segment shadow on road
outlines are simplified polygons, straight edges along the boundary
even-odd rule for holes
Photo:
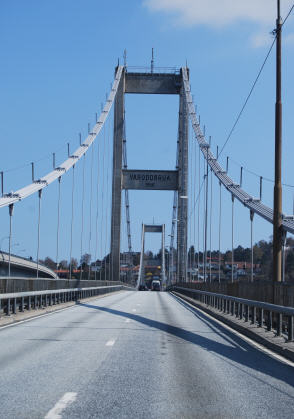
[[[197,317],[213,330],[220,338],[228,342],[229,344],[225,344],[217,340],[213,340],[201,335],[182,328],[158,321],[147,318],[140,315],[100,306],[83,303],[77,305],[97,310],[121,317],[130,319],[155,329],[162,331],[185,341],[198,346],[219,356],[233,368],[237,368],[244,373],[251,376],[262,383],[272,387],[291,398],[294,399],[293,395],[283,392],[279,386],[273,386],[256,374],[256,372],[260,372],[290,385],[294,388],[294,370],[291,366],[284,364],[255,348],[211,319],[206,318],[203,314],[193,309],[189,306],[186,307]],[[243,365],[252,370],[252,373],[242,368]],[[186,306],[182,301],[182,306]]]

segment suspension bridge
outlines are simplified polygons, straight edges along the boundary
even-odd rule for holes
[[[8,194],[4,192],[5,178],[1,171],[2,196],[0,200],[0,207],[8,207],[9,230],[7,255],[2,257],[2,264],[7,266],[7,276],[11,277],[11,266],[16,263],[12,256],[14,207],[20,207],[25,199],[33,195],[38,196],[38,207],[35,270],[38,279],[41,269],[40,262],[42,216],[42,198],[51,184],[58,184],[56,200],[57,215],[52,216],[56,222],[56,235],[55,262],[57,270],[59,266],[60,240],[60,222],[62,183],[64,177],[71,176],[70,194],[71,198],[70,222],[69,243],[68,279],[72,278],[73,246],[75,223],[76,196],[81,197],[81,220],[80,224],[81,260],[86,247],[84,225],[89,221],[88,250],[96,260],[99,243],[103,252],[109,249],[108,261],[105,261],[104,279],[119,281],[121,274],[122,191],[124,191],[125,219],[128,250],[128,265],[132,265],[132,242],[130,213],[129,190],[167,190],[174,191],[169,252],[175,256],[168,259],[174,266],[167,268],[168,273],[173,271],[176,266],[176,282],[187,282],[187,259],[188,232],[190,228],[189,242],[196,248],[195,233],[192,238],[191,229],[196,229],[196,220],[190,216],[198,211],[198,219],[200,214],[201,191],[203,195],[204,215],[202,221],[203,237],[203,273],[204,281],[211,280],[211,272],[208,268],[208,255],[212,251],[208,247],[208,231],[209,227],[208,216],[219,219],[218,279],[221,280],[221,225],[222,189],[231,196],[232,207],[231,218],[232,251],[231,266],[234,266],[234,222],[235,200],[237,200],[247,209],[251,225],[251,266],[254,266],[253,237],[253,220],[255,214],[273,225],[274,220],[273,209],[262,203],[262,176],[260,180],[260,197],[255,197],[242,188],[243,176],[243,167],[241,167],[239,180],[232,179],[228,174],[229,158],[227,156],[226,167],[222,167],[219,161],[219,152],[213,153],[210,142],[205,135],[205,127],[201,130],[200,117],[196,113],[196,107],[193,102],[189,82],[189,68],[172,69],[168,72],[152,67],[150,72],[131,71],[125,66],[117,66],[114,81],[102,110],[93,127],[88,124],[88,136],[84,141],[80,140],[80,146],[71,153],[68,142],[67,159],[57,165],[55,153],[53,153],[53,170],[39,178],[35,179],[34,163],[31,163],[32,183]],[[139,168],[129,169],[127,164],[126,131],[124,101],[125,94],[140,94],[166,94],[179,96],[179,111],[177,141],[177,151],[174,170],[143,170]],[[109,176],[109,166],[104,168],[106,152],[110,155],[109,144],[105,144],[105,125],[114,106],[113,120],[112,177]],[[94,173],[100,173],[94,166],[95,145],[104,134],[104,146],[100,159],[95,161],[97,165],[102,163],[102,184],[96,179],[96,215],[94,211]],[[294,234],[294,216],[281,214],[282,237],[285,243],[287,233]],[[219,196],[209,196],[209,178],[219,184]],[[102,211],[109,212],[107,208],[103,208],[103,198],[109,200],[111,179],[112,179],[111,218]],[[199,148],[198,163],[198,180],[196,175],[197,161],[192,162],[196,142]],[[89,179],[85,179],[86,154],[90,154],[90,164]],[[85,195],[85,182],[89,185],[90,195],[86,201]],[[217,209],[207,208],[219,199],[218,216]],[[98,229],[99,204],[100,198],[102,202],[101,208],[100,223]],[[81,190],[77,190],[77,175],[82,179],[79,183]],[[200,172],[200,158],[202,154],[203,175]],[[79,279],[83,279],[83,267],[81,266]],[[198,257],[200,232],[198,224]],[[171,275],[167,278],[170,285],[173,281]],[[194,140],[188,133],[190,129],[194,135]],[[90,280],[91,266],[87,273]],[[251,281],[253,281],[253,269],[251,269]],[[142,282],[143,278],[139,277],[137,283]],[[98,196],[100,186],[103,193]],[[80,173],[76,174],[80,163]],[[145,251],[142,243],[141,253]],[[144,272],[140,267],[139,272]],[[189,198],[188,183],[190,190]]]
[[[254,281],[253,221],[258,217],[274,225],[274,210],[263,202],[261,177],[259,197],[254,196],[243,188],[243,166],[238,181],[229,175],[229,158],[222,168],[219,151],[213,152],[211,141],[201,123],[191,92],[188,67],[156,69],[152,60],[150,69],[117,65],[110,91],[86,138],[79,137],[79,146],[73,151],[68,143],[66,159],[57,163],[56,153],[52,154],[52,171],[37,178],[35,174],[35,164],[31,163],[31,183],[15,191],[5,192],[6,173],[1,173],[2,196],[0,203],[3,218],[7,209],[8,251],[2,252],[0,290],[1,356],[1,410],[4,418],[124,417],[294,417],[294,345],[294,290],[285,283]],[[128,168],[125,96],[131,94],[169,95],[179,96],[178,130],[175,134],[176,150],[174,170],[146,170],[139,167]],[[130,190],[169,191],[173,192],[168,253],[165,245],[167,220],[160,224],[143,223],[140,227],[132,224]],[[247,279],[240,282],[234,272],[234,248],[236,200],[247,210],[251,236],[251,264]],[[37,216],[35,222],[36,257],[28,259],[12,254],[13,243],[17,236],[15,217],[21,217],[21,208],[30,197],[37,197]],[[145,233],[161,233],[160,281],[163,292],[136,292],[146,282]],[[232,244],[230,277],[224,278],[222,272],[222,200],[225,192],[231,200],[231,236]],[[42,246],[49,234],[54,236],[55,245],[52,251],[56,256],[50,270],[42,261]],[[218,254],[213,275],[211,257],[212,250],[211,235],[213,220],[218,220]],[[281,236],[284,244],[287,234],[294,234],[294,217],[281,213]],[[135,266],[131,232],[142,227],[139,266]],[[56,204],[56,212],[44,217],[47,193]],[[69,251],[67,269],[62,269],[65,242]],[[126,239],[126,252],[122,251],[122,239]],[[202,261],[200,261],[200,242],[202,242]],[[41,311],[47,314],[32,318]],[[79,256],[75,251],[79,242]],[[113,130],[113,142],[109,141]]]

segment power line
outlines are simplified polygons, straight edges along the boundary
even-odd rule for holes
[[[221,149],[219,155],[220,156],[229,140],[234,132],[235,128],[238,123],[245,108],[249,100],[258,81],[267,61],[275,43],[276,39],[276,34],[274,38],[274,39],[269,49],[263,62],[251,88],[239,113],[226,139],[224,144]],[[282,24],[282,28],[292,12],[294,8],[294,3],[291,7]],[[274,30],[272,34],[275,34]]]
[[[236,165],[243,168],[244,171],[250,174],[259,178],[262,177],[263,179],[264,180],[270,182],[270,183],[274,183],[274,180],[270,178],[266,177],[263,176],[255,172],[254,171],[247,168],[235,160],[230,157],[230,161],[234,163]],[[294,185],[285,183],[282,183],[283,186],[291,188],[294,188]]]
[[[252,86],[240,111],[223,145],[221,149],[218,157],[221,155],[225,147],[232,135],[236,126],[237,125],[246,106],[249,100],[258,81],[265,65],[268,59],[276,40],[276,35],[269,49],[257,75]]]
[[[288,18],[292,12],[294,8],[294,2],[290,9],[284,20],[282,24],[282,28],[283,26],[286,22]]]

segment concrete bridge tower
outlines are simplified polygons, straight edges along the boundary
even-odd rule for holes
[[[188,188],[188,116],[187,105],[184,93],[182,70],[163,73],[155,72],[156,68],[151,72],[129,72],[125,66],[119,85],[115,101],[114,112],[113,159],[112,204],[111,231],[111,276],[112,280],[118,280],[120,275],[120,251],[121,229],[121,199],[122,189],[167,190],[178,190],[177,240],[177,276],[180,281],[186,281],[187,259],[187,234]],[[178,169],[173,171],[159,170],[126,170],[122,168],[124,132],[124,116],[125,94],[175,94],[179,96],[178,135]]]

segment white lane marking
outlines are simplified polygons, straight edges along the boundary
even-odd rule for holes
[[[134,312],[138,311],[134,308],[131,310]]]
[[[125,321],[126,323],[130,323],[132,321],[130,319],[126,319]]]
[[[185,300],[180,297],[176,295],[177,299],[178,298],[193,308],[194,310],[199,311],[206,316],[220,325],[224,328],[228,330],[232,333],[241,338],[253,346],[254,346],[263,352],[264,352],[274,358],[292,367],[294,367],[294,362],[293,362],[274,352],[262,345],[254,341],[248,337],[244,335],[212,316],[205,312],[199,308],[194,306]]]
[[[64,409],[70,404],[74,402],[76,399],[77,393],[72,392],[68,392],[63,395],[63,396],[47,414],[44,419],[60,419],[62,418],[61,414]]]
[[[135,304],[138,306],[141,306],[141,304],[139,303]]]
[[[106,344],[106,346],[113,346],[115,342],[114,338],[113,340],[109,340]]]

